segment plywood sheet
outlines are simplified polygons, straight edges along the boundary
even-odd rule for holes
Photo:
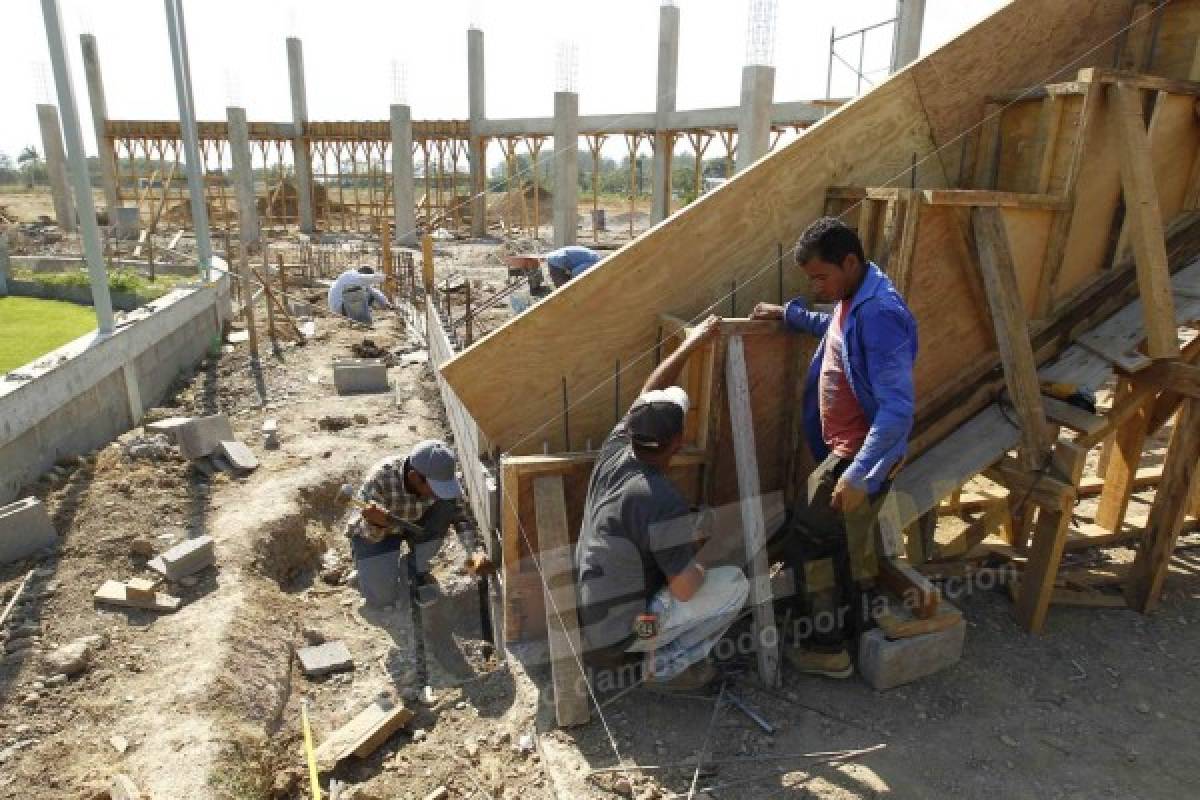
[[[1200,0],[1174,0],[1163,10],[1154,52],[1151,73],[1166,77],[1184,80],[1195,79],[1192,72],[1197,43],[1200,32]]]
[[[1045,259],[1046,246],[1054,218],[1055,212],[1039,209],[1002,208],[1001,212],[1008,238],[1023,308],[1028,318],[1036,318],[1036,296]]]

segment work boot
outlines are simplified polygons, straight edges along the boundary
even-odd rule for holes
[[[785,650],[785,658],[798,672],[838,679],[850,678],[854,670],[848,651],[844,648],[835,652],[824,652],[805,648],[800,645],[793,645]]]
[[[649,690],[664,693],[691,693],[701,691],[708,687],[717,678],[719,673],[712,664],[705,660],[692,665],[671,679],[658,679],[650,676],[644,684]]]

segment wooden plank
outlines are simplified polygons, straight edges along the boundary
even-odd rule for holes
[[[984,105],[984,115],[976,157],[972,183],[977,189],[986,190],[995,189],[996,177],[1001,145],[1001,126],[1004,106],[990,102]]]
[[[582,646],[580,634],[572,562],[572,553],[562,476],[541,476],[533,481],[541,560],[541,570],[545,585],[547,626],[556,717],[559,726],[565,727],[585,724],[590,718],[587,681],[582,668]]]
[[[1135,373],[1150,366],[1154,361],[1137,351],[1131,349],[1123,351],[1114,346],[1112,341],[1094,332],[1088,332],[1077,337],[1076,343],[1104,359],[1114,366],[1127,373]]]
[[[1138,374],[1138,377],[1161,388],[1187,397],[1200,398],[1200,367],[1176,361],[1155,364],[1155,368]]]
[[[1009,499],[1022,498],[1025,502],[1034,504],[1043,509],[1054,511],[1068,511],[1073,507],[1077,494],[1074,483],[1064,481],[1055,475],[1037,471],[1042,465],[1038,464],[1031,468],[1025,466],[1016,459],[1007,456],[983,472],[990,479],[1009,489]]]
[[[879,583],[899,598],[915,617],[922,619],[930,619],[937,613],[940,601],[940,593],[927,578],[906,562],[899,559],[889,558],[881,558],[880,562]]]
[[[1103,429],[1104,421],[1102,417],[1092,413],[1066,402],[1051,397],[1043,396],[1042,401],[1043,409],[1048,420],[1053,423],[1081,433],[1095,433]]]
[[[333,770],[339,762],[353,755],[361,758],[369,755],[414,717],[414,713],[401,703],[389,707],[383,701],[375,700],[319,745],[315,753],[318,769],[323,773]]]
[[[890,604],[874,618],[888,639],[893,640],[908,638],[944,630],[957,624],[962,618],[961,612],[948,602],[940,602],[934,615],[924,618],[915,616],[905,604]]]
[[[1078,70],[1077,79],[1082,82],[1092,82],[1109,85],[1125,84],[1137,90],[1163,91],[1175,94],[1200,95],[1200,82],[1168,78],[1139,72],[1099,67],[1088,67]]]
[[[1200,400],[1188,398],[1181,406],[1163,468],[1163,473],[1125,590],[1126,600],[1131,608],[1146,613],[1154,609],[1159,601],[1179,533],[1187,512],[1200,458]]]
[[[1126,609],[1127,605],[1125,598],[1120,595],[1106,594],[1097,591],[1081,590],[1074,590],[1063,588],[1054,588],[1050,595],[1050,603],[1054,605],[1095,608]]]
[[[519,467],[505,458],[501,465],[501,529],[502,573],[504,584],[504,628],[506,641],[513,642],[521,640],[523,630],[521,600],[516,588],[522,571],[520,542],[523,536],[518,509]]]
[[[1110,116],[1118,134],[1120,172],[1131,241],[1135,255],[1139,289],[1143,301],[1148,355],[1155,359],[1177,356],[1179,351],[1175,327],[1174,303],[1171,291],[1162,218],[1160,212],[1148,137],[1144,123],[1139,89],[1124,83],[1117,83],[1109,88]]]
[[[1020,296],[1002,218],[996,209],[978,208],[973,210],[972,217],[980,268],[987,294],[1009,395],[1016,418],[1020,422],[1022,446],[1018,453],[1024,467],[1031,468],[1037,464],[1041,454],[1047,449],[1046,420],[1041,403],[1040,386],[1025,314],[1019,305]]]
[[[751,403],[744,348],[741,336],[729,336],[726,358],[726,375],[733,443],[736,459],[740,505],[744,536],[747,575],[750,585],[749,604],[752,608],[759,675],[765,686],[778,686],[780,678],[778,640],[775,623],[766,550],[766,542]]]
[[[1067,203],[1061,196],[1043,193],[1024,193],[1008,191],[979,190],[930,189],[920,190],[919,195],[922,203],[929,205],[975,207],[986,207],[1051,210],[1056,211],[1066,209]]]
[[[1016,615],[1019,622],[1029,632],[1038,633],[1042,630],[1071,520],[1071,505],[1064,509],[1050,511],[1044,508],[1039,512],[1031,543],[1028,562],[1021,581],[1021,588],[1016,601]],[[1050,470],[1056,478],[1073,487],[1080,481],[1086,462],[1088,450],[1068,442],[1059,442],[1054,449]]]
[[[137,608],[170,613],[176,611],[180,606],[181,602],[180,598],[162,593],[157,593],[150,597],[134,592],[131,596],[125,583],[113,580],[107,580],[94,594],[94,602],[123,607]]]
[[[903,216],[896,248],[889,260],[887,271],[900,295],[907,298],[917,241],[917,228],[921,207],[914,194],[909,194],[903,202]]]
[[[1038,167],[1032,191],[1045,194],[1049,191],[1066,101],[1061,95],[1049,95],[1042,101],[1035,155],[1033,161]],[[1066,209],[1066,201],[1060,197],[1055,198],[1062,204],[1060,208]]]

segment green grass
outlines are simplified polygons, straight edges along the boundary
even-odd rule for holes
[[[173,289],[179,284],[195,281],[196,275],[160,275],[153,281],[131,269],[109,267],[108,280],[110,292],[132,293],[147,301],[157,299]],[[13,271],[13,278],[18,280],[33,281],[48,285],[90,287],[90,278],[87,272],[79,269],[58,273],[36,273],[27,269],[18,269]]]
[[[94,329],[97,325],[93,308],[67,302],[21,297],[0,297],[0,374],[15,369]]]

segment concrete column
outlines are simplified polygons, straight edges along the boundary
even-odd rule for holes
[[[95,36],[91,34],[81,34],[80,40],[98,157],[101,168],[101,175],[109,224],[115,224],[116,209],[119,205],[117,182],[116,161],[111,142],[106,135],[106,125],[108,118],[106,99]]]
[[[478,126],[486,119],[484,52],[484,35],[481,29],[469,28],[468,33],[468,83],[470,134],[468,153],[470,166],[472,199],[471,208],[471,232],[473,236],[485,236],[487,232],[486,215],[486,167],[485,150]]]
[[[43,154],[57,223],[64,232],[74,232],[76,228],[76,218],[68,187],[65,152],[57,108],[50,104],[38,104],[37,111],[43,147]]]
[[[554,183],[555,187],[553,199],[553,240],[555,248],[575,244],[577,240],[578,192],[578,142],[579,130],[578,95],[573,92],[556,92],[554,96]]]
[[[0,231],[0,296],[4,296],[8,294],[8,279],[10,272],[10,265],[7,234]]]
[[[260,233],[256,209],[256,200],[248,134],[248,126],[245,109],[237,107],[228,107],[227,112],[228,134],[232,159],[233,180],[239,209],[240,240],[243,247],[260,242]]]
[[[305,78],[303,61],[302,42],[295,36],[286,39],[293,118],[295,137],[293,141],[293,152],[298,198],[299,225],[302,232],[311,233],[315,228],[313,205],[313,188],[311,160],[307,142],[307,125],[308,121]]]
[[[895,31],[891,72],[895,73],[917,59],[919,55],[926,1],[922,0],[897,0],[897,19]]]
[[[412,128],[410,107],[406,105],[395,104],[390,107],[394,215],[395,235],[399,244],[416,247],[418,240],[416,229],[413,167],[412,152]]]
[[[738,132],[736,170],[740,172],[768,152],[770,143],[774,77],[775,67],[760,65],[748,65],[743,68]]]
[[[660,18],[656,91],[655,122],[656,131],[654,151],[651,223],[657,223],[667,216],[671,190],[671,179],[673,140],[663,131],[666,127],[666,115],[676,110],[680,13],[678,7],[665,5],[660,8]]]
[[[69,65],[58,0],[40,0],[55,82],[57,96],[62,113],[63,133],[70,165],[70,176],[80,223],[82,247],[88,268],[93,304],[97,319],[98,332],[102,336],[109,336],[114,330],[114,319],[105,265],[86,160],[74,91]]]

